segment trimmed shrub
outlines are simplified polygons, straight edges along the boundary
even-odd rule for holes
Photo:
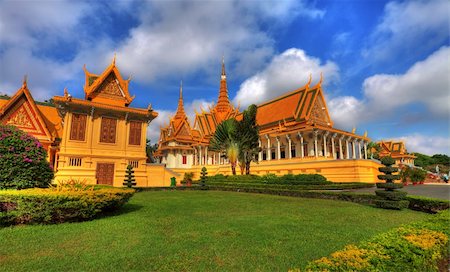
[[[375,191],[376,195],[388,200],[393,200],[395,201],[404,199],[407,194],[407,192],[401,191],[391,191],[381,190],[377,190]]]
[[[407,193],[405,192],[399,192],[394,190],[404,187],[402,183],[395,184],[394,180],[400,179],[400,175],[394,175],[391,173],[397,172],[399,168],[390,166],[396,162],[393,158],[389,157],[384,157],[380,160],[385,167],[379,167],[380,172],[384,173],[384,175],[378,175],[378,178],[382,180],[386,180],[386,183],[377,183],[377,188],[383,188],[386,190],[384,192],[377,190],[375,194],[381,198],[375,202],[377,207],[387,209],[396,209],[400,210],[408,207],[409,203],[403,200]]]
[[[394,229],[385,233],[380,234],[369,240],[361,243],[357,246],[351,245],[346,246],[343,250],[332,253],[330,257],[325,257],[309,263],[306,268],[306,271],[400,271],[439,271],[439,263],[448,257],[449,233],[449,229],[447,225],[450,218],[448,211],[441,213],[426,221],[412,224]]]
[[[382,189],[380,188],[387,189],[399,189],[403,188],[403,184],[401,183],[376,183],[376,187]]]
[[[21,189],[37,187],[48,187],[54,176],[53,170],[47,161],[47,154],[41,143],[37,139],[13,126],[5,126],[0,124],[0,189]]]
[[[375,202],[374,202],[377,207],[385,209],[391,209],[400,210],[408,208],[409,204],[409,201],[405,200],[389,200],[383,199],[381,200],[375,200]]]
[[[207,173],[207,169],[208,168],[204,167],[201,169],[200,178],[200,187],[201,185],[202,189],[206,189],[206,183],[208,172]]]
[[[125,186],[129,188],[131,188],[136,185],[135,177],[133,167],[130,163],[127,167],[125,177],[123,184]]]
[[[436,199],[417,196],[407,196],[406,199],[410,202],[409,207],[409,209],[425,212],[430,213],[436,213],[439,211],[445,210],[450,208],[450,201],[446,200]]]
[[[89,220],[104,212],[116,210],[125,204],[135,192],[131,189],[121,189],[115,188],[94,190],[92,186],[92,189],[85,191],[76,191],[44,189],[8,190],[0,191],[0,201],[2,208],[8,205],[14,207],[0,211],[0,225],[5,226],[17,224],[48,224]]]

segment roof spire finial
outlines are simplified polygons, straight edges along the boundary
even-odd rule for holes
[[[182,93],[183,83],[181,79],[180,84],[180,99],[182,99]]]
[[[27,87],[27,75],[24,75],[23,82],[23,83],[22,87],[25,88]]]
[[[308,89],[312,80],[312,73],[310,73],[308,82],[307,83],[307,84]]]
[[[221,78],[222,80],[226,78],[225,65],[224,58],[224,54],[222,57],[222,69]]]
[[[173,117],[178,118],[183,118],[185,117],[184,104],[183,100],[182,89],[183,85],[182,84],[182,79],[180,82],[179,98],[177,110],[176,115]]]
[[[114,56],[113,59],[112,64],[115,65],[116,59],[116,52],[114,52]]]
[[[320,79],[318,85],[320,86],[322,84],[323,80],[323,72],[321,72],[320,75]]]

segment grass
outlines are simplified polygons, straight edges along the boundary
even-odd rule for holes
[[[29,271],[33,270],[55,271],[59,270],[112,271],[137,270],[156,271],[194,271],[217,270],[236,271],[249,270],[272,271],[277,270],[286,271],[290,268],[305,266],[307,262],[327,255],[350,243],[355,243],[402,224],[425,219],[430,215],[409,210],[399,211],[383,210],[346,202],[327,200],[294,198],[266,195],[208,191],[159,191],[137,193],[120,213],[88,222],[55,225],[19,226],[0,229],[0,271]]]

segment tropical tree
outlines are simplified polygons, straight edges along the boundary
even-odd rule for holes
[[[237,129],[237,121],[233,119],[228,119],[219,124],[216,128],[216,130],[211,140],[210,141],[209,148],[214,151],[224,153],[230,162],[233,175],[236,175],[236,166],[238,158],[240,145],[239,144],[236,131]]]
[[[156,143],[152,145],[150,139],[146,139],[146,150],[147,162],[154,163],[156,162],[156,159],[154,158],[154,154],[158,148],[158,144],[156,144]]]
[[[368,156],[372,159],[374,158],[378,159],[379,157],[379,153],[381,150],[381,146],[374,142],[370,142],[367,146],[367,150]]]
[[[243,116],[242,120],[237,123],[237,128],[236,132],[239,145],[239,156],[238,156],[241,168],[241,174],[243,174],[244,170],[246,175],[250,174],[250,166],[252,161],[257,161],[257,156],[261,149],[259,146],[259,129],[256,122],[257,106],[252,104],[243,112]]]

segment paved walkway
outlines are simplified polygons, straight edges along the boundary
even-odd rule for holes
[[[405,186],[402,190],[406,191],[410,195],[422,196],[426,197],[437,198],[441,199],[450,200],[450,184],[439,183],[435,184],[424,184],[415,186],[411,185]],[[369,193],[374,193],[376,187],[374,188],[369,188],[348,190],[352,192]]]

